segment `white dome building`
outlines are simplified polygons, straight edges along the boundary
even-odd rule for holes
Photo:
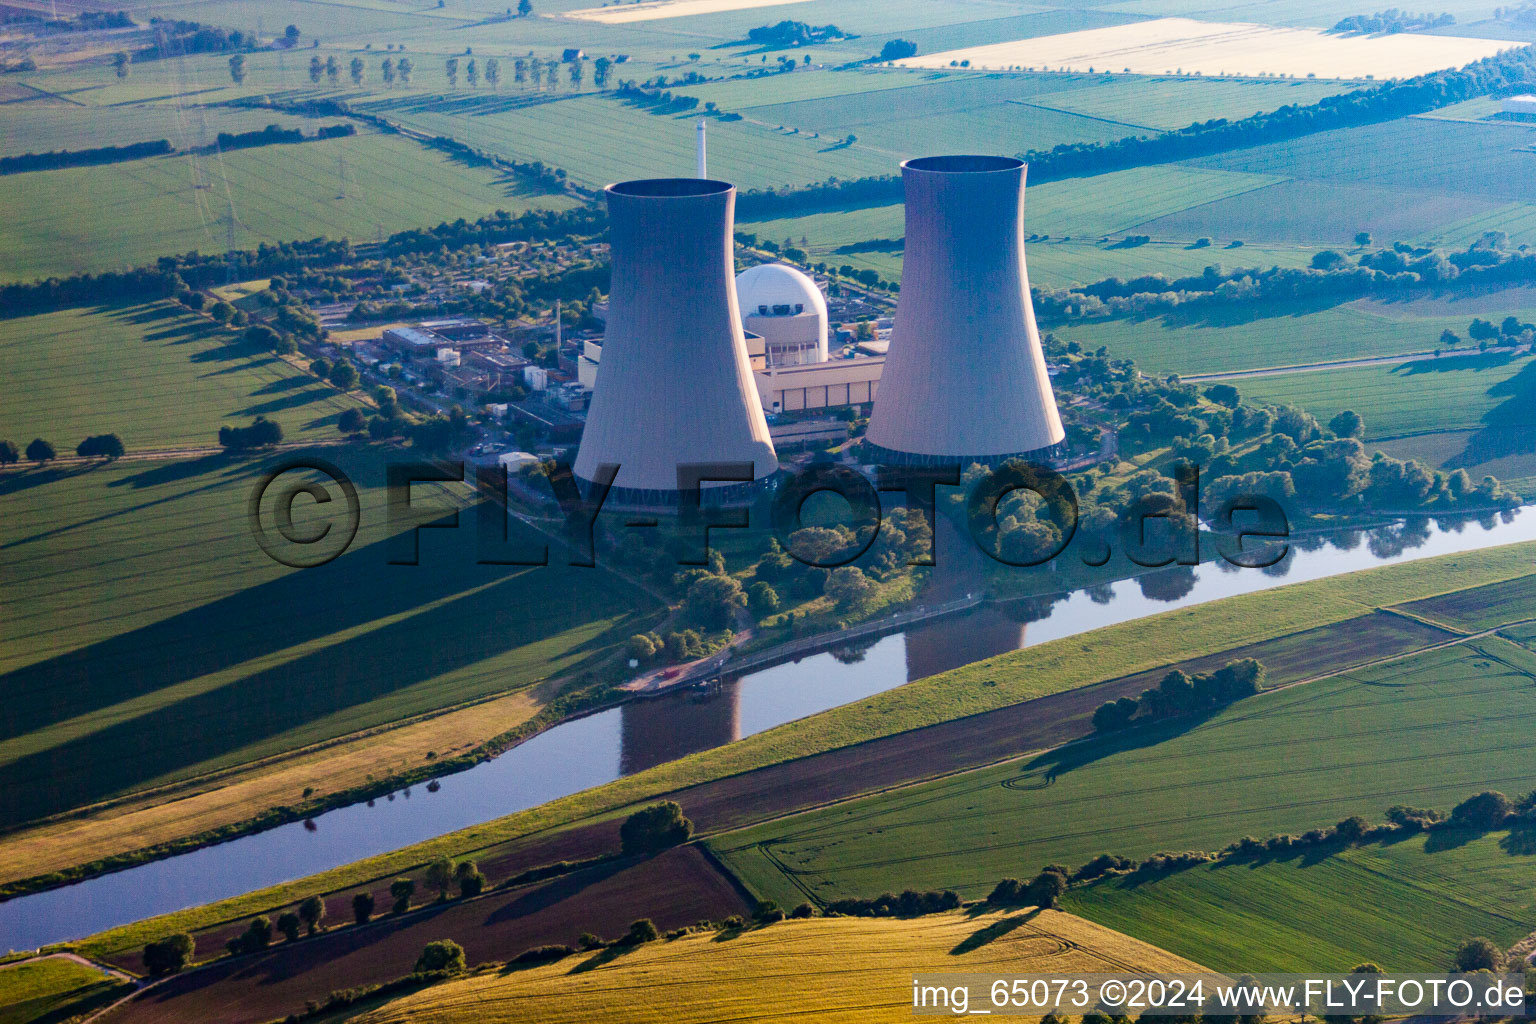
[[[744,329],[763,338],[766,367],[771,368],[819,363],[828,360],[828,314],[825,300],[816,284],[801,271],[783,264],[761,264],[750,268],[737,275],[735,283]]]

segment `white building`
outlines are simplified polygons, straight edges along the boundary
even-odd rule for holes
[[[824,362],[828,357],[828,315],[825,300],[815,282],[796,268],[782,264],[762,264],[747,269],[735,277],[738,302],[744,329],[763,337],[767,369]]]
[[[524,383],[534,391],[544,391],[548,385],[548,372],[545,368],[536,366],[528,366],[523,368]]]

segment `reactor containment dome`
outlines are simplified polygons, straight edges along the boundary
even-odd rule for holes
[[[768,368],[824,363],[828,357],[828,314],[825,299],[814,281],[796,268],[782,264],[762,264],[746,269],[736,277],[736,291],[745,329],[763,337],[765,361]]]
[[[1064,437],[1032,309],[1024,256],[1023,229],[1025,166],[1021,160],[992,156],[940,156],[908,160],[901,165],[905,195],[905,236],[902,282],[890,344],[866,439],[888,461],[931,464],[980,462],[993,465],[1012,457],[1045,457]]]
[[[578,480],[589,486],[605,463],[619,466],[610,497],[622,503],[663,506],[678,505],[680,467],[727,463],[750,464],[754,481],[771,476],[779,467],[749,363],[733,277],[733,217],[736,189],[724,181],[679,178],[627,181],[606,187],[611,237],[611,287],[602,360],[574,470]],[[732,485],[705,482],[706,489]]]

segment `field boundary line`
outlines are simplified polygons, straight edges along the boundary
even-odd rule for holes
[[[1004,102],[1012,104],[1053,112],[1100,122],[1122,127],[1136,129],[1156,134],[1166,130],[1147,125],[1137,124],[1052,106],[1020,99],[1011,99]]]
[[[1474,634],[1466,630],[1416,613],[1410,612],[1398,606],[1383,606],[1377,610],[1381,613],[1391,615],[1453,634],[1463,639],[1472,637]],[[1516,622],[1511,622],[1497,627],[1501,629],[1505,626],[1520,624]]]

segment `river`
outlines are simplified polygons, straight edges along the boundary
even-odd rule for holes
[[[1428,519],[1332,536],[1297,537],[1283,562],[1264,571],[1208,563],[1045,598],[981,606],[972,611],[908,628],[851,649],[833,650],[731,679],[712,694],[684,693],[624,705],[557,725],[491,760],[440,780],[434,793],[421,786],[223,843],[0,904],[0,948],[30,949],[299,878],[471,826],[598,785],[698,750],[710,748],[985,657],[1177,608],[1376,566],[1536,539],[1536,511],[1526,510],[1446,526]]]

